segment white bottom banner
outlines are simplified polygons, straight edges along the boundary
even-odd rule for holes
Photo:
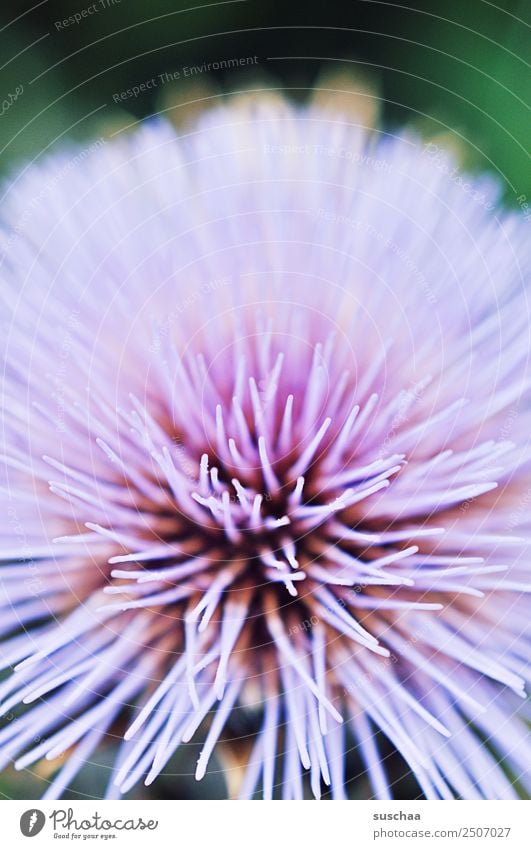
[[[470,847],[484,846],[521,849],[529,845],[529,803],[524,801],[472,802],[301,802],[139,801],[81,801],[35,802],[6,800],[1,803],[2,827],[1,844],[9,849],[30,845],[34,848],[75,844],[126,847],[208,847],[222,844],[230,849],[285,849],[294,841],[303,846],[332,849],[336,838],[344,849],[364,849],[369,846],[380,847]]]

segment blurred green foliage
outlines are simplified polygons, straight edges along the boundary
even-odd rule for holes
[[[8,0],[0,8],[0,79],[3,99],[23,85],[24,92],[0,117],[0,160],[3,173],[16,162],[39,155],[60,137],[87,138],[116,122],[126,122],[125,109],[138,119],[156,111],[158,91],[153,89],[116,106],[112,95],[163,73],[231,57],[258,55],[257,71],[302,99],[326,65],[369,72],[383,100],[383,122],[392,126],[414,122],[425,134],[453,134],[467,167],[493,170],[505,181],[508,201],[531,191],[528,147],[530,94],[529,57],[531,6],[523,0],[501,0],[495,5],[485,0],[411,0],[407,5],[381,0],[308,0],[288,3],[278,0],[229,0],[202,5],[189,0],[76,0],[46,0],[36,3]],[[237,89],[246,83],[246,69],[213,73],[223,88]],[[78,13],[85,15],[76,23],[66,19]]]

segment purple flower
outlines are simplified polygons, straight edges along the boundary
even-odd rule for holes
[[[498,188],[488,179],[462,178],[454,162],[409,135],[376,139],[336,115],[256,101],[252,107],[213,109],[182,137],[158,120],[93,150],[62,152],[12,179],[4,205],[3,258],[4,338],[1,612],[2,666],[12,671],[0,684],[3,713],[10,719],[0,732],[0,761],[20,768],[67,753],[45,795],[57,799],[107,736],[120,741],[108,794],[126,793],[140,778],[152,783],[180,744],[203,742],[195,777],[203,777],[212,754],[245,750],[240,796],[299,798],[330,788],[333,798],[346,798],[350,779],[344,756],[353,748],[361,756],[372,795],[383,800],[393,794],[381,743],[387,738],[409,767],[426,798],[514,798],[531,759],[522,698],[529,657],[526,596],[531,538],[529,316],[524,278],[530,263],[524,223],[516,214],[496,212]],[[254,729],[250,746],[229,737],[236,717]]]

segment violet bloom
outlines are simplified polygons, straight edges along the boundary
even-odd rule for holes
[[[214,108],[178,139],[170,125],[156,120],[93,151],[62,152],[18,175],[8,188],[3,228],[4,389],[1,601],[2,665],[13,672],[0,684],[3,712],[17,715],[0,732],[1,763],[21,769],[65,753],[46,795],[57,799],[107,736],[120,739],[108,794],[126,793],[139,779],[152,783],[178,747],[194,740],[203,743],[195,777],[202,778],[213,755],[239,746],[240,796],[300,798],[325,792],[340,800],[348,795],[347,751],[361,754],[373,797],[393,795],[380,743],[386,738],[401,755],[427,798],[512,798],[521,793],[531,756],[522,705],[529,650],[526,640],[530,521],[529,313],[523,275],[530,265],[525,224],[515,213],[494,213],[498,190],[490,179],[458,181],[452,163],[409,135],[373,137],[338,116],[264,101],[245,108]],[[251,740],[219,743],[237,717],[255,729]]]

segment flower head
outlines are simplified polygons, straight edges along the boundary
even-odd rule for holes
[[[0,731],[0,762],[20,768],[69,753],[46,793],[58,797],[108,734],[121,740],[108,794],[126,793],[141,777],[151,784],[179,746],[196,739],[203,743],[195,777],[201,778],[237,714],[253,729],[239,795],[296,798],[330,789],[334,799],[349,793],[345,755],[353,747],[361,756],[374,797],[387,798],[393,793],[380,747],[384,736],[400,752],[427,798],[511,798],[530,758],[522,705],[528,648],[525,638],[529,542],[529,314],[523,278],[530,261],[522,222],[513,214],[494,215],[498,189],[488,180],[456,181],[451,164],[409,135],[376,139],[336,115],[260,102],[251,107],[214,109],[180,137],[160,120],[90,152],[61,153],[15,178],[8,191],[4,237],[3,539],[1,556],[2,662],[12,672],[0,685],[3,713],[29,705]]]

